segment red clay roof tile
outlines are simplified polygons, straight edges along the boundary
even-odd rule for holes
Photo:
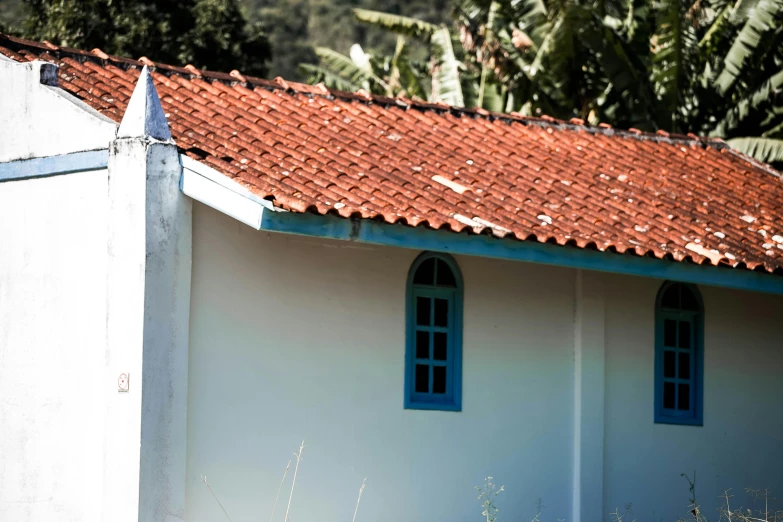
[[[151,68],[174,138],[185,154],[205,162],[279,206],[295,212],[333,213],[458,231],[489,232],[497,236],[656,257],[765,270],[783,274],[783,187],[780,173],[728,148],[723,141],[664,133],[647,134],[637,130],[621,131],[603,123],[593,128],[576,119],[566,122],[545,116],[538,118],[461,109],[402,98],[395,99],[292,83],[279,78],[272,81],[244,76],[241,72],[222,73],[158,64]],[[110,56],[97,49],[90,53],[0,35],[0,53],[17,61],[46,60],[59,64],[60,86],[115,121],[121,120],[143,62]]]

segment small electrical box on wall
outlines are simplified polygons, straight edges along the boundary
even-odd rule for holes
[[[117,385],[118,383],[118,393],[127,393],[129,390],[129,374],[123,372],[118,378]]]

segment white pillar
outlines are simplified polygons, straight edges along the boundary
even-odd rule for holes
[[[107,400],[107,445],[104,476],[106,488],[103,505],[103,519],[117,521],[164,522],[184,520],[186,445],[187,371],[191,260],[191,201],[178,190],[181,171],[176,147],[172,140],[151,76],[145,66],[109,153],[109,204],[106,384],[109,389]],[[122,374],[128,375],[127,392],[119,380]]]
[[[601,275],[579,269],[576,276],[574,358],[575,365],[574,390],[573,505],[572,521],[577,522],[591,522],[603,520],[608,517],[603,508],[604,422],[605,352],[604,336],[605,320],[605,295]]]

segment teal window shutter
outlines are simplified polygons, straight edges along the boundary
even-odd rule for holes
[[[668,424],[703,425],[703,367],[704,309],[700,294],[695,286],[676,282],[665,282],[659,291],[656,302],[655,319],[655,422]]]
[[[404,407],[408,409],[420,409],[461,411],[463,280],[458,266],[452,257],[444,254],[424,253],[415,260],[409,272],[406,294],[406,346]]]

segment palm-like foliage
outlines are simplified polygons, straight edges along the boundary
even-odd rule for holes
[[[464,66],[455,53],[454,41],[448,28],[408,17],[359,9],[355,9],[354,14],[361,21],[379,26],[398,35],[395,53],[392,57],[377,57],[365,53],[358,44],[353,44],[349,58],[329,49],[320,48],[315,50],[321,61],[321,65],[302,64],[303,71],[309,73],[313,82],[321,81],[330,87],[353,90],[362,89],[369,92],[388,96],[403,95],[443,102],[460,107],[465,105],[465,98],[463,94],[461,70]],[[417,43],[428,47],[430,59],[425,65],[409,58],[408,39],[415,39]]]
[[[321,66],[304,66],[315,80],[340,89],[362,89],[389,96],[401,94],[455,105],[572,118],[610,122],[616,126],[723,137],[734,147],[764,162],[783,162],[783,0],[456,0],[453,28],[435,26],[419,20],[365,10],[354,12],[359,20],[399,34],[398,45],[393,58],[355,52],[348,58],[326,50],[318,50]],[[409,58],[411,45],[426,47],[430,59],[420,63]]]

